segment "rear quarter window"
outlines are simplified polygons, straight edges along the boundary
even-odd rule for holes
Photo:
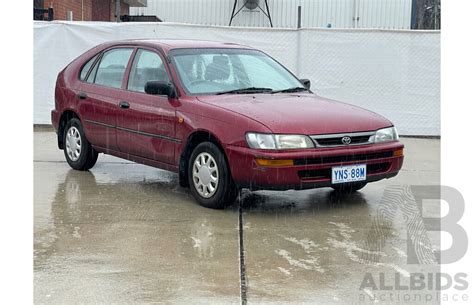
[[[80,73],[79,78],[81,81],[85,81],[88,73],[96,59],[97,59],[98,55],[96,55],[88,61],[83,66]]]

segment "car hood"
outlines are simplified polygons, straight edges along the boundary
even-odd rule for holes
[[[392,125],[390,121],[380,115],[356,106],[328,99],[309,93],[303,94],[266,94],[244,95],[224,95],[198,96],[200,101],[243,115],[261,123],[270,129],[273,133],[302,134],[312,135],[317,134],[340,133],[377,130]]]

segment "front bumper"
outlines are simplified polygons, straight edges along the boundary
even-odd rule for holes
[[[403,164],[403,156],[394,156],[394,152],[404,148],[403,143],[393,142],[367,145],[327,148],[320,148],[292,151],[284,151],[276,152],[251,149],[246,147],[232,146],[225,147],[232,176],[237,185],[242,188],[283,190],[292,189],[305,189],[332,186],[331,179],[331,168],[335,166],[361,164],[367,164],[367,183],[396,176]],[[255,160],[256,158],[274,160],[286,160],[290,159],[294,161],[294,166],[259,166]]]

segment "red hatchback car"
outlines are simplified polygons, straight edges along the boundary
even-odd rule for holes
[[[95,165],[99,153],[104,153],[178,173],[180,186],[189,186],[194,197],[205,207],[220,208],[234,201],[240,188],[285,190],[330,187],[339,192],[353,192],[371,182],[395,176],[403,164],[403,144],[398,141],[397,131],[391,122],[378,114],[347,104],[321,97],[311,92],[309,80],[300,80],[279,63],[264,53],[246,46],[226,43],[174,40],[130,40],[102,44],[90,50],[73,61],[58,75],[55,92],[55,108],[52,112],[52,122],[57,132],[59,148],[63,150],[67,161],[72,168],[86,171]]]

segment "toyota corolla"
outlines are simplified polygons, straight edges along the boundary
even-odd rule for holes
[[[81,55],[60,72],[57,79],[55,93],[55,108],[52,112],[52,122],[57,132],[58,147],[63,150],[66,160],[74,170],[87,170],[93,167],[100,152],[178,173],[180,186],[188,187],[198,202],[206,207],[222,208],[235,200],[239,189],[248,188],[252,190],[267,189],[280,190],[331,187],[338,192],[355,192],[369,183],[397,175],[403,163],[403,144],[399,142],[397,131],[389,120],[368,110],[319,96],[310,91],[310,80],[299,79],[283,66],[262,51],[236,44],[198,41],[170,40],[130,40],[102,44]]]

